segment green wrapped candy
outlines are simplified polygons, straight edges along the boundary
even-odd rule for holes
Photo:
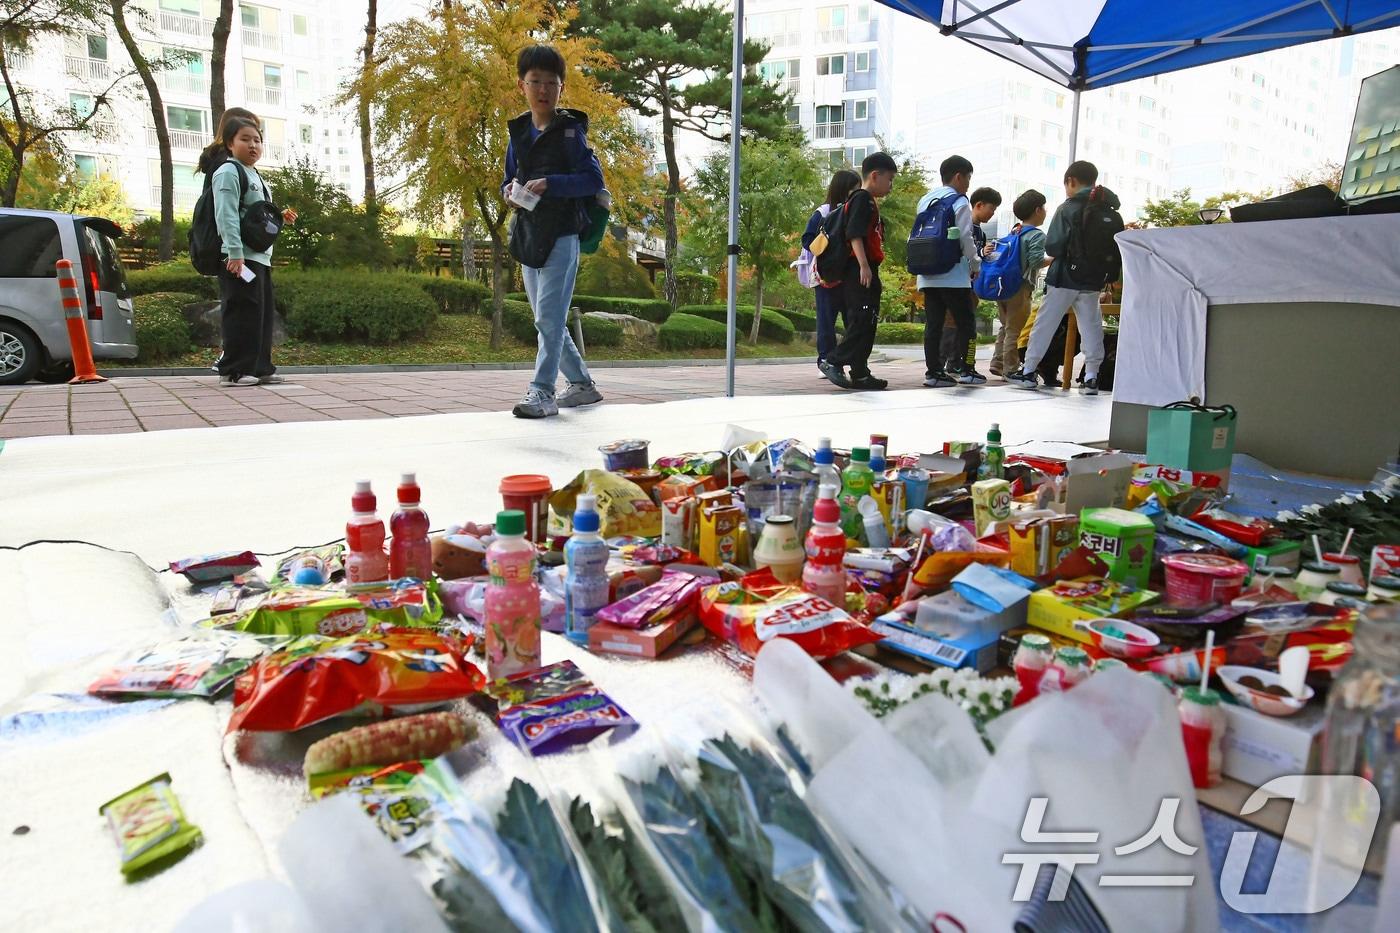
[[[202,842],[202,830],[188,822],[171,787],[169,773],[164,773],[113,799],[100,807],[99,813],[106,817],[121,850],[121,871],[128,880],[148,870],[158,870],[182,858]]]

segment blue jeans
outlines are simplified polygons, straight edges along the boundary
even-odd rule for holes
[[[819,361],[825,360],[837,345],[837,340],[835,327],[838,315],[844,325],[848,319],[840,286],[833,288],[826,288],[819,285],[814,288],[816,307],[817,337],[817,357]]]
[[[588,383],[592,381],[586,366],[568,330],[568,317],[580,256],[578,235],[560,236],[556,242],[544,267],[537,269],[521,266],[525,290],[533,312],[538,335],[538,350],[532,386],[553,397],[557,377],[561,370],[570,383]]]

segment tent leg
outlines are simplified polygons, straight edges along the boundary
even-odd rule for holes
[[[1077,157],[1077,153],[1081,106],[1080,100],[1082,92],[1076,88],[1073,92],[1072,107],[1072,119],[1069,144],[1069,162],[1074,162]]]
[[[741,116],[743,85],[743,59],[744,47],[743,30],[744,0],[735,0],[733,26],[731,161],[730,168],[727,266],[726,371],[726,397],[735,397],[736,315],[738,288],[738,233],[740,198],[739,191],[741,143]]]

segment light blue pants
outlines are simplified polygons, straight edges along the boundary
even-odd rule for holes
[[[1085,359],[1085,378],[1096,378],[1105,354],[1103,324],[1098,291],[1085,291],[1051,286],[1047,288],[1046,296],[1036,316],[1022,369],[1026,373],[1034,372],[1043,359],[1061,322],[1069,311],[1073,308]],[[1070,374],[1065,374],[1065,383],[1068,388],[1072,378]]]
[[[569,383],[588,383],[593,381],[568,329],[568,317],[580,256],[578,235],[561,236],[556,242],[544,267],[538,269],[522,266],[525,291],[533,311],[538,335],[538,350],[532,386],[553,397],[557,378],[561,371]]]

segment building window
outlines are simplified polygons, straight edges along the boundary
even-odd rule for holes
[[[1016,163],[1023,164],[1027,161],[1028,155],[1027,151],[1023,149],[1018,148],[1014,150],[1014,158]]]
[[[311,74],[306,71],[298,70],[296,73],[296,87],[299,92],[311,92],[312,88]]]
[[[281,79],[281,67],[276,65],[264,64],[263,71],[264,87],[269,88],[281,88],[282,84]]]
[[[766,39],[772,47],[790,47],[802,45],[800,9],[779,12],[756,14],[746,17],[746,33],[757,39]]]
[[[1043,141],[1059,143],[1063,141],[1063,129],[1060,125],[1050,122],[1043,122],[1041,134]]]
[[[299,125],[299,139],[302,144],[312,144],[313,140],[313,128],[308,125]]]
[[[1043,100],[1046,105],[1052,106],[1058,109],[1063,109],[1065,101],[1064,95],[1049,89],[1043,91]]]
[[[1146,111],[1154,111],[1156,107],[1155,99],[1147,96],[1139,96],[1139,109]]]
[[[865,120],[869,118],[869,100],[856,100],[854,103],[853,120]]]
[[[1047,153],[1042,153],[1042,159],[1043,167],[1047,170],[1053,171],[1056,167],[1057,159],[1055,155]]]
[[[816,107],[815,128],[814,135],[815,139],[839,139],[844,137],[844,105],[822,105]]]
[[[303,14],[292,14],[293,31],[295,35],[304,37],[308,35],[308,24],[307,17]]]
[[[240,13],[242,26],[252,29],[258,29],[260,24],[259,8],[245,4],[240,6]]]
[[[842,6],[821,8],[817,9],[817,27],[822,37],[828,39],[839,38],[844,40],[846,23],[846,7]]]
[[[834,149],[827,152],[827,159],[829,167],[834,170],[847,167],[846,156],[844,149]]]
[[[787,122],[789,126],[795,127],[800,125],[800,105],[793,105],[787,108]]]
[[[1266,82],[1264,76],[1257,72],[1253,72],[1251,78],[1252,84],[1257,87],[1264,87]]]
[[[1139,151],[1136,153],[1137,165],[1145,167],[1150,167],[1152,161],[1149,153],[1143,151]]]
[[[1139,124],[1139,136],[1143,139],[1151,139],[1151,127],[1146,124]]]
[[[850,164],[853,166],[860,166],[869,153],[869,147],[853,147],[850,152]]]
[[[871,4],[862,2],[858,4],[856,8],[856,21],[859,23],[868,23],[871,17]]]
[[[1028,122],[1026,118],[1021,116],[1012,116],[1011,121],[1013,133],[1024,132],[1028,130]]]
[[[75,166],[78,176],[84,180],[89,180],[96,176],[97,172],[97,157],[93,155],[75,154],[73,158]]]
[[[199,0],[160,0],[159,6],[161,10],[195,16],[201,15],[201,6]]]
[[[871,51],[860,51],[855,54],[855,63],[854,70],[858,73],[864,73],[870,70]]]
[[[95,104],[94,98],[90,95],[84,94],[70,93],[69,98],[69,103],[78,119],[80,120],[85,118],[92,114]]]
[[[173,106],[166,106],[168,128],[173,131],[185,131],[197,133],[205,133],[206,127],[205,112],[201,109]]]
[[[845,73],[845,54],[836,54],[838,55],[821,56],[817,58],[817,72],[818,76],[835,75],[841,75]]]
[[[93,60],[104,61],[108,61],[108,50],[107,37],[104,35],[88,34],[86,37],[87,57]]]

